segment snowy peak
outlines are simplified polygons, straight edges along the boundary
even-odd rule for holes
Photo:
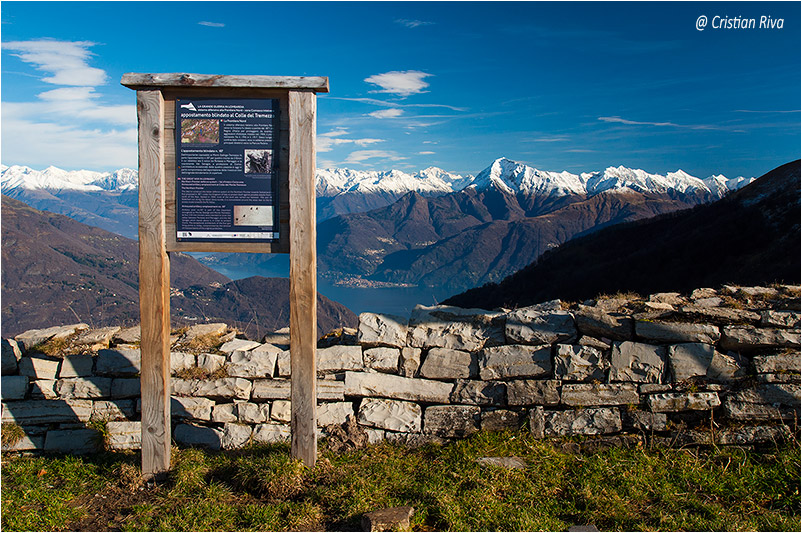
[[[680,170],[662,175],[622,166],[608,168],[603,171],[575,174],[565,171],[561,172],[545,171],[503,157],[497,159],[475,177],[453,174],[436,167],[430,167],[411,174],[400,170],[378,171],[366,171],[338,168],[316,170],[316,193],[319,198],[332,198],[345,194],[378,195],[392,200],[413,191],[428,197],[456,192],[471,187],[481,190],[492,188],[508,194],[525,194],[531,196],[553,196],[588,195],[629,190],[638,192],[666,193],[674,191],[687,194],[708,195],[719,198],[752,182],[755,178],[740,177],[729,179],[719,174],[702,180]],[[24,166],[7,166],[0,166],[2,190],[27,189],[102,191],[116,191],[135,190],[138,186],[137,171],[125,168],[110,172],[98,172],[85,170],[67,171],[52,166],[40,171]]]
[[[561,196],[585,193],[585,187],[579,176],[566,172],[552,172],[539,170],[506,158],[498,158],[490,166],[478,174],[472,185],[481,190],[486,188],[493,187],[509,194],[515,194],[520,191],[529,194],[540,194]]]
[[[688,194],[711,195],[715,198],[721,198],[727,193],[754,181],[754,178],[739,178],[728,180],[722,176],[701,180],[681,170],[663,175],[649,173],[640,169],[633,169],[622,166],[608,168],[603,171],[589,172],[577,175],[566,171],[558,172],[543,171],[505,158],[499,158],[478,174],[472,185],[479,189],[494,188],[510,194],[522,193],[527,195],[550,196],[562,196],[579,194],[592,195],[608,192],[633,191],[641,193],[668,193],[673,191]]]
[[[316,189],[318,197],[332,197],[343,193],[390,194],[399,196],[413,191],[422,194],[446,194],[460,190],[473,180],[471,176],[465,177],[447,172],[436,167],[430,167],[413,174],[409,174],[400,170],[380,171],[360,171],[348,169],[318,169],[316,173]]]
[[[38,171],[25,166],[3,166],[0,180],[3,191],[18,189],[76,190],[89,191],[112,191],[136,189],[138,185],[137,176],[137,171],[130,169],[120,169],[113,172],[100,172],[84,170],[72,171],[67,171],[51,166],[42,171]]]

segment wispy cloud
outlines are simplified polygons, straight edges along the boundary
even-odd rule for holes
[[[407,158],[399,155],[395,151],[372,150],[358,150],[360,151],[355,151],[350,154],[345,161],[345,163],[361,163],[369,159],[384,159],[392,161],[399,161]]]
[[[104,85],[108,77],[104,70],[91,66],[89,62],[94,55],[88,50],[95,44],[88,41],[59,41],[51,39],[5,42],[2,47],[43,74],[38,77],[44,82],[61,87],[41,92],[31,101],[3,101],[3,156],[14,158],[4,163],[38,165],[46,157],[45,163],[70,168],[135,166],[136,162],[136,105],[110,105],[97,90],[98,86]]]
[[[345,128],[338,128],[329,132],[317,136],[316,141],[316,152],[321,153],[331,151],[335,146],[352,144],[363,147],[385,141],[383,139],[369,138],[344,138],[351,133]]]
[[[197,24],[204,26],[218,28],[226,27],[224,23],[213,22],[207,21],[201,21]]]
[[[426,82],[422,80],[433,75],[420,71],[409,70],[411,71],[392,71],[367,77],[364,81],[371,84],[379,86],[382,89],[372,92],[395,94],[404,97],[425,92],[424,89],[430,85]]]
[[[41,78],[44,82],[57,85],[78,86],[93,86],[106,84],[107,74],[101,69],[92,67],[87,63],[93,54],[88,49],[96,44],[88,41],[61,41],[50,39],[40,39],[28,41],[14,41],[3,43],[2,47],[10,51],[24,62],[31,64],[38,70],[51,75]]]
[[[359,98],[335,97],[326,95],[325,98],[329,99],[356,102],[365,103],[385,107],[414,108],[443,108],[461,112],[468,110],[466,108],[445,104],[434,104],[430,103],[426,104],[420,103],[404,103],[392,102],[371,98]]]
[[[799,114],[801,110],[749,110],[739,109],[734,112],[744,113],[748,113],[771,114],[783,114],[792,113]]]
[[[375,111],[367,114],[372,117],[381,119],[392,118],[397,118],[403,115],[403,110],[398,108],[392,107],[394,108],[389,108]]]
[[[663,127],[667,127],[697,130],[719,130],[740,131],[732,128],[701,124],[697,125],[680,124],[672,122],[662,122],[638,121],[630,120],[615,116],[611,117],[602,116],[604,117],[598,117],[598,120],[607,123],[618,123],[628,125],[644,126]]]
[[[394,22],[408,28],[416,28],[421,26],[425,26],[434,25],[434,22],[417,20],[409,19],[398,19]]]
[[[421,151],[417,153],[420,155],[433,155],[437,152],[431,151]]]
[[[558,142],[565,142],[570,141],[569,137],[565,135],[554,135],[550,136],[543,136],[531,139],[529,140],[532,142],[543,142],[547,143]]]

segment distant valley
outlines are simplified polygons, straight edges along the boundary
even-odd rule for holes
[[[724,284],[743,285],[768,285],[774,283],[799,284],[802,265],[800,257],[800,160],[775,168],[747,186],[714,203],[645,220],[609,227],[586,237],[578,238],[542,255],[537,261],[501,281],[470,290],[447,299],[444,303],[465,307],[495,308],[525,306],[557,298],[574,301],[592,298],[602,293],[611,294],[630,291],[644,295],[664,291],[689,291],[699,287],[718,287]]]
[[[136,241],[76,221],[65,216],[36,210],[19,201],[2,196],[2,333],[3,337],[48,324],[84,322],[97,327],[107,325],[132,325],[139,322],[138,286],[138,245]],[[255,277],[234,282],[184,254],[176,253],[171,256],[171,315],[175,325],[218,320],[234,324],[254,339],[289,324],[289,280]],[[342,305],[319,295],[318,300],[319,333],[323,334],[338,327],[356,325],[356,316]]]
[[[602,171],[577,174],[539,170],[501,157],[475,176],[459,176],[433,167],[411,174],[395,170],[383,172],[340,169],[318,170],[316,188],[318,215],[318,272],[324,285],[343,287],[344,298],[361,292],[358,288],[348,293],[346,287],[363,287],[363,293],[383,286],[389,298],[396,286],[408,300],[417,288],[433,293],[424,295],[427,304],[438,294],[451,294],[501,279],[535,261],[541,254],[569,240],[615,224],[647,218],[715,201],[750,182],[753,178],[713,176],[701,180],[681,171],[660,175],[623,167],[610,167]],[[52,167],[41,172],[24,167],[2,167],[2,192],[39,208],[61,213],[83,222],[135,238],[137,223],[136,172],[124,169],[109,174],[88,171],[66,172]],[[286,255],[238,254],[208,254],[199,260],[215,270],[242,277],[260,274],[287,276]]]

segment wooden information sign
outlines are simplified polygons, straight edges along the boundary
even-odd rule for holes
[[[223,76],[174,73],[164,74],[125,73],[121,84],[137,91],[139,163],[139,261],[141,329],[142,466],[145,477],[159,477],[170,469],[170,268],[169,253],[178,251],[277,253],[290,253],[291,410],[292,455],[312,467],[316,459],[316,254],[315,157],[316,93],[328,93],[328,77]]]

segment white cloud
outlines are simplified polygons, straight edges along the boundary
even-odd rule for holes
[[[605,117],[598,117],[598,120],[609,123],[617,123],[629,125],[664,127],[671,127],[684,129],[703,130],[730,130],[731,128],[720,127],[713,125],[686,125],[669,122],[633,121],[616,116],[610,117],[603,116]]]
[[[367,114],[376,118],[382,119],[389,118],[396,118],[403,115],[403,110],[398,108],[388,108],[386,109],[378,110]]]
[[[99,170],[126,167],[137,168],[137,128],[130,128],[106,130],[80,128],[82,127],[33,120],[5,118],[5,104],[3,108],[4,114],[2,124],[2,160],[4,164],[18,164],[31,166],[35,168],[52,165],[69,169],[88,169]]]
[[[224,23],[211,22],[207,21],[201,21],[197,23],[203,26],[219,28],[225,27]]]
[[[368,77],[364,81],[381,87],[382,89],[374,92],[396,94],[403,97],[421,93],[429,84],[422,80],[433,75],[420,71],[393,71],[385,73],[379,74]]]
[[[420,155],[432,155],[436,153],[437,152],[429,151],[422,151],[417,153]]]
[[[26,41],[15,41],[3,43],[3,48],[12,51],[14,56],[18,57],[24,62],[32,64],[38,70],[52,75],[41,79],[45,82],[58,85],[79,86],[93,86],[105,84],[107,79],[106,73],[101,69],[89,66],[88,62],[93,54],[88,49],[96,43],[86,41],[60,41],[49,39]]]
[[[354,144],[358,146],[365,146],[385,141],[383,139],[369,138],[360,138],[356,139],[348,138],[341,138],[345,135],[349,135],[349,131],[345,128],[338,128],[329,132],[317,136],[316,141],[316,153],[330,152],[334,147],[339,145]]]
[[[409,28],[414,28],[422,26],[426,26],[435,24],[434,22],[417,20],[405,19],[398,19],[394,22]]]
[[[355,151],[350,154],[345,161],[345,163],[360,163],[369,159],[387,159],[393,161],[399,161],[407,158],[399,156],[396,152],[377,150],[362,150],[358,151]]]
[[[53,165],[65,168],[89,168],[100,170],[130,166],[135,167],[137,163],[136,107],[131,93],[131,104],[123,105],[108,104],[95,87],[106,83],[107,74],[101,69],[90,66],[89,61],[93,56],[88,49],[94,44],[87,41],[68,42],[49,39],[3,43],[3,48],[44,74],[35,78],[60,87],[41,92],[29,101],[2,102],[2,161],[8,164],[24,164],[36,167]]]

